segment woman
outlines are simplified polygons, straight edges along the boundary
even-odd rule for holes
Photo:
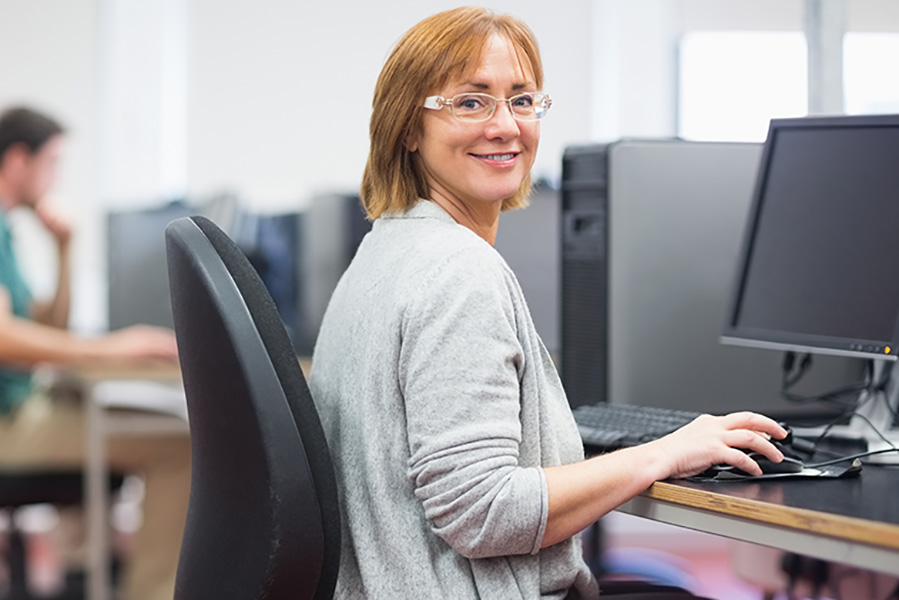
[[[775,460],[782,458],[766,437],[786,434],[771,419],[748,413],[700,419],[662,440],[587,460],[556,371],[535,330],[516,278],[493,248],[500,211],[524,206],[539,138],[539,120],[552,103],[541,90],[543,75],[535,39],[524,23],[477,8],[459,8],[423,20],[401,39],[383,67],[375,92],[370,132],[371,149],[362,184],[362,200],[374,224],[332,296],[316,345],[311,386],[333,454],[341,494],[344,535],[337,598],[413,598],[596,598],[599,588],[581,556],[577,532],[658,480],[695,474],[715,463],[728,462],[755,474],[761,471],[738,447],[760,451]]]

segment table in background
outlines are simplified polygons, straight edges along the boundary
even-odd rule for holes
[[[663,522],[870,570],[899,576],[899,467],[866,466],[858,477],[843,479],[794,479],[741,482],[696,483],[687,481],[657,482],[645,492],[620,507],[622,512]]]
[[[145,393],[155,385],[179,386],[182,377],[177,363],[150,362],[137,364],[76,366],[66,370],[62,376],[74,380],[83,391],[85,406],[85,459],[87,536],[86,597],[92,600],[109,600],[112,596],[110,573],[109,510],[110,504],[108,488],[109,467],[107,461],[107,441],[111,436],[128,435],[189,435],[182,391],[180,406],[170,390],[159,394],[159,403],[155,405]],[[108,385],[115,384],[123,393],[120,398],[110,398],[117,388]],[[141,384],[147,384],[141,392],[135,392]],[[134,394],[127,393],[132,382]]]

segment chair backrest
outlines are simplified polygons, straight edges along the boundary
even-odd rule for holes
[[[179,561],[175,600],[218,599],[325,599],[333,596],[339,562],[340,532],[337,487],[325,437],[302,371],[275,306],[257,273],[235,243],[211,221],[200,216],[174,220],[166,229],[166,247],[174,322],[188,407],[193,462],[189,508]]]

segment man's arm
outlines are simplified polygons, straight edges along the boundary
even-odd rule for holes
[[[74,336],[65,330],[13,316],[7,290],[0,285],[0,363],[30,366],[40,363],[68,364],[92,360],[123,361],[142,359],[173,359],[178,355],[173,332],[165,329],[143,326],[130,327],[101,337],[89,338]]]
[[[46,202],[42,201],[35,208],[35,214],[47,230],[53,237],[57,246],[58,265],[56,290],[52,299],[48,302],[34,302],[32,309],[32,317],[38,323],[66,330],[68,326],[70,303],[71,272],[70,265],[70,243],[72,231],[69,222],[54,211]]]

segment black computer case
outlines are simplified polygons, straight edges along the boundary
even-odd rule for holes
[[[609,145],[604,144],[567,147],[563,154],[561,196],[561,287],[560,374],[570,405],[574,407],[606,400],[608,337],[608,275],[606,255],[608,250],[607,153]]]

